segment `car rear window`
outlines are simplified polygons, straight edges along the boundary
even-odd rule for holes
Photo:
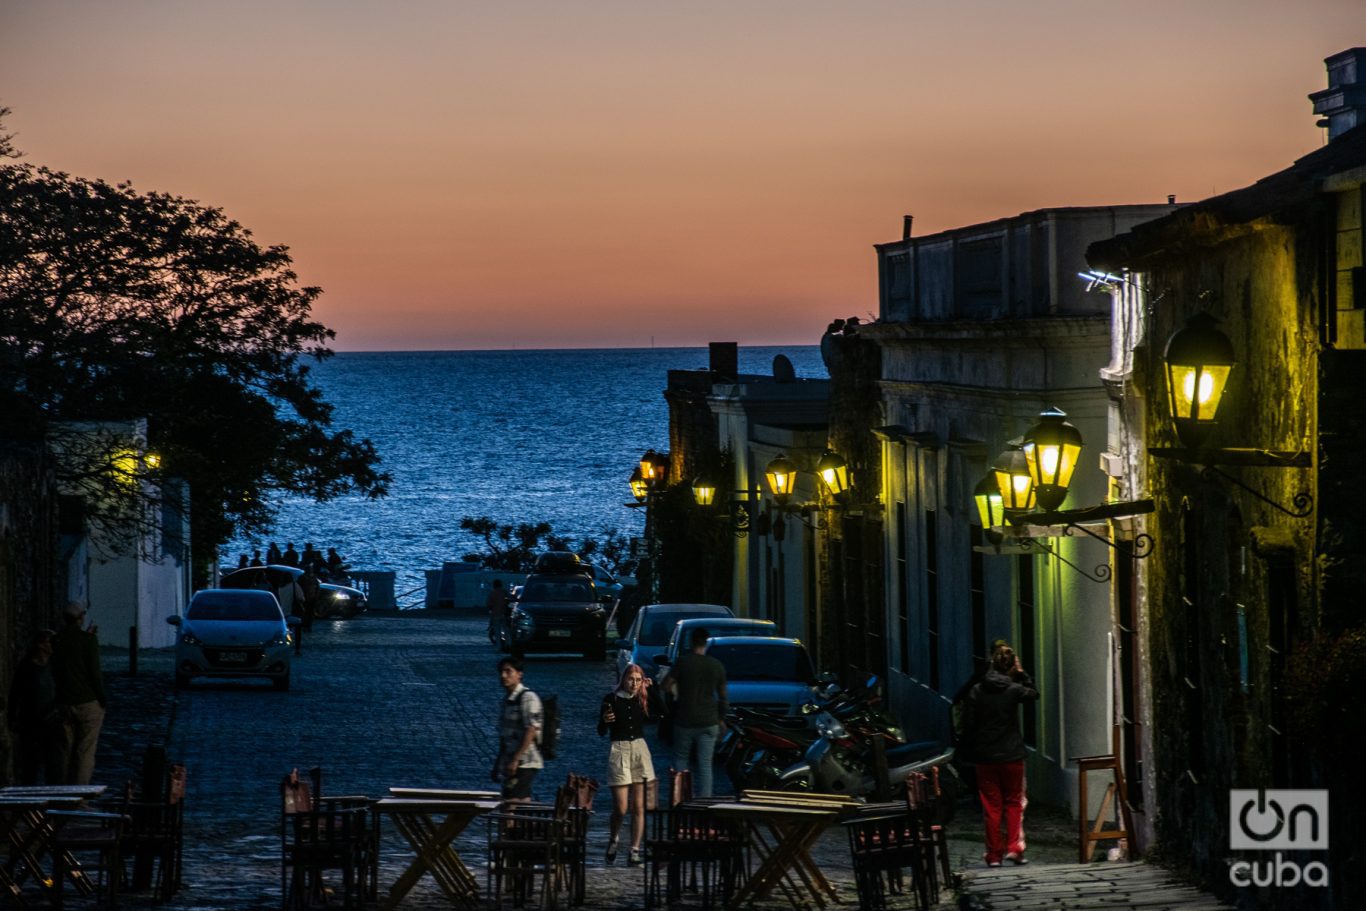
[[[664,614],[647,616],[643,622],[638,642],[642,645],[667,645],[674,629],[678,622],[686,619],[701,618],[720,615],[703,612],[676,611]]]
[[[809,657],[804,648],[787,644],[762,646],[755,644],[713,644],[707,649],[707,654],[720,660],[726,669],[728,680],[763,680],[809,682],[815,678]]]
[[[186,615],[187,619],[209,621],[280,621],[283,615],[272,597],[245,597],[237,593],[203,593],[193,598]]]
[[[580,602],[593,600],[593,589],[587,581],[566,580],[553,582],[538,582],[527,584],[522,593],[522,601]]]

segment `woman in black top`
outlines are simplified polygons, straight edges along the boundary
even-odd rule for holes
[[[608,781],[613,799],[606,864],[613,864],[617,853],[619,832],[628,808],[632,815],[632,838],[629,859],[631,865],[639,865],[645,825],[644,810],[655,805],[655,774],[649,749],[644,739],[644,725],[658,720],[660,713],[649,682],[639,665],[628,664],[616,689],[602,698],[598,726],[599,735],[611,734]]]

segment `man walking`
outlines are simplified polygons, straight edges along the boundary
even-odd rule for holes
[[[497,663],[500,681],[505,691],[501,706],[499,729],[499,751],[491,772],[491,781],[502,781],[502,796],[508,802],[529,802],[532,797],[532,786],[536,776],[545,764],[537,747],[543,720],[542,702],[536,694],[523,685],[524,664],[519,659],[504,657]]]
[[[64,626],[53,638],[52,662],[58,703],[62,707],[64,726],[60,755],[60,765],[65,783],[83,785],[91,783],[98,739],[103,720],[106,700],[100,665],[98,639],[93,630],[81,629],[87,611],[80,603],[73,601],[67,604],[64,613]]]
[[[712,759],[717,739],[728,705],[725,667],[716,659],[704,654],[709,634],[703,627],[692,630],[689,652],[679,657],[663,681],[664,689],[677,700],[673,712],[673,759],[675,770],[684,771],[693,768],[690,764],[694,748],[696,755],[694,796],[704,798],[712,797],[713,768]]]

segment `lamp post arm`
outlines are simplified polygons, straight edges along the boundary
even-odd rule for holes
[[[1271,499],[1259,491],[1242,482],[1230,474],[1212,465],[1205,465],[1201,471],[1201,478],[1210,482],[1215,476],[1222,479],[1291,517],[1298,518],[1308,517],[1314,510],[1314,500],[1311,494],[1303,492],[1297,494],[1292,498],[1293,510]]]
[[[1040,540],[1036,539],[1025,538],[1020,540],[1020,544],[1026,548],[1037,547],[1046,554],[1057,559],[1073,569],[1081,575],[1094,582],[1101,583],[1107,582],[1111,578],[1112,572],[1108,564],[1098,564],[1093,572],[1088,571],[1064,557],[1055,549],[1049,547]]]

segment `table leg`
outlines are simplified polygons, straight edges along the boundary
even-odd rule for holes
[[[396,827],[416,853],[415,859],[396,880],[382,906],[387,911],[395,908],[426,872],[431,872],[440,887],[451,899],[464,904],[473,904],[478,896],[478,881],[460,859],[450,844],[467,826],[474,816],[451,812],[439,826],[426,814],[406,814],[392,813],[391,817]]]

